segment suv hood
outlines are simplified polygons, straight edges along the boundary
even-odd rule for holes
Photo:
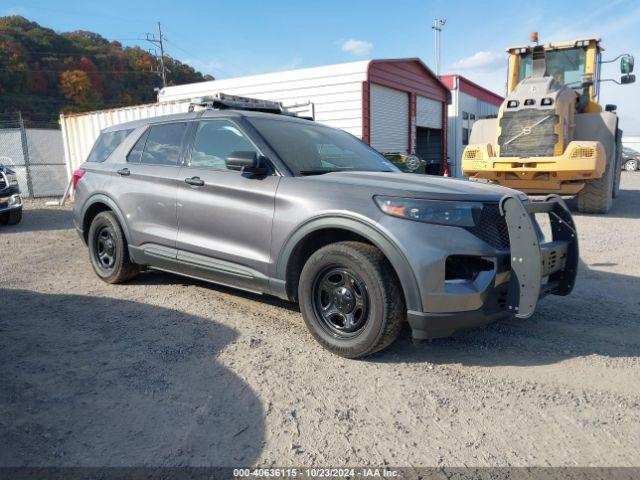
[[[355,172],[335,172],[305,177],[305,180],[315,182],[323,182],[367,188],[374,194],[409,197],[414,198],[452,200],[479,201],[497,201],[505,195],[518,195],[522,200],[526,200],[526,195],[516,190],[495,185],[465,180],[428,175],[423,175],[399,172]]]

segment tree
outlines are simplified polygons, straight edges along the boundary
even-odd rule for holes
[[[88,110],[98,108],[100,102],[99,96],[96,91],[92,88],[92,84],[88,74],[82,70],[73,70],[71,71],[65,71],[60,74],[60,88],[65,98],[73,102],[77,108],[72,108],[73,110],[82,109]]]

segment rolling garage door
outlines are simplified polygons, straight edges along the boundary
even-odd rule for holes
[[[442,103],[439,101],[417,96],[416,101],[416,127],[415,134],[416,142],[416,147],[415,151],[416,155],[427,162],[425,169],[426,173],[436,174],[440,173],[443,155],[442,148]]]
[[[416,101],[416,126],[437,129],[442,129],[442,102],[424,97],[420,96],[417,96]]]
[[[400,152],[405,153],[409,150],[408,146],[409,128],[409,95],[405,92],[378,85],[372,83],[370,94],[370,146],[383,153]]]

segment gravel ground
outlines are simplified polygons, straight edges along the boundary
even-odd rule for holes
[[[152,271],[125,285],[104,285],[91,271],[87,251],[73,229],[69,209],[29,203],[21,225],[0,230],[0,466],[258,465],[529,466],[640,466],[640,261],[637,255],[640,235],[640,173],[624,173],[621,194],[612,212],[605,216],[575,215],[581,242],[581,269],[576,289],[570,297],[550,297],[541,302],[535,315],[527,320],[509,320],[414,347],[407,330],[390,349],[361,361],[345,360],[321,350],[307,331],[295,305]]]

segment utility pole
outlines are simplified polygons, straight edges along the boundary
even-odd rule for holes
[[[440,74],[440,35],[442,28],[446,23],[446,19],[439,19],[434,19],[432,28],[435,33],[435,53],[436,67],[435,72],[438,77]]]
[[[164,61],[164,51],[163,44],[164,38],[161,30],[161,26],[160,22],[157,22],[158,32],[158,37],[154,34],[148,33],[146,35],[146,40],[155,46],[159,47],[160,51],[160,73],[162,80],[162,84],[163,88],[166,87],[166,71]]]

